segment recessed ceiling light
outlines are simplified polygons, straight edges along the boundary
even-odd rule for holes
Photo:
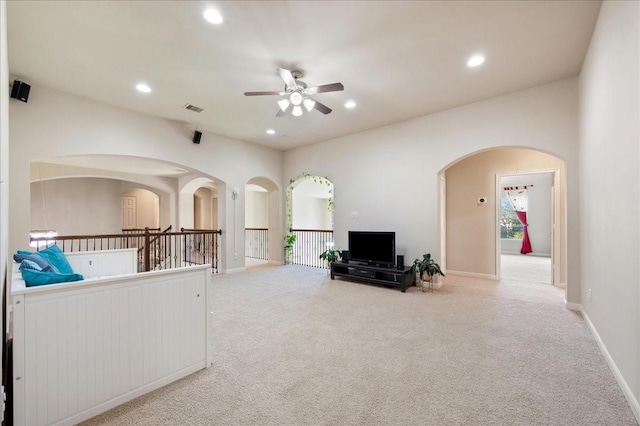
[[[357,104],[353,101],[347,101],[344,106],[349,109],[351,109],[355,107],[356,105]]]
[[[467,65],[469,67],[476,67],[482,64],[485,60],[484,56],[480,55],[474,55],[468,60]]]
[[[266,133],[270,135],[271,135],[275,134],[275,130],[271,129],[266,130]]]
[[[140,83],[136,85],[136,89],[141,92],[145,93],[149,93],[151,92],[151,88],[146,84],[144,83]]]
[[[223,22],[223,19],[221,15],[217,10],[213,9],[207,9],[203,14],[205,19],[209,22],[213,24],[219,24]]]

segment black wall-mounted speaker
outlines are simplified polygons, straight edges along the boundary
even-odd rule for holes
[[[200,141],[202,136],[202,132],[195,130],[197,131],[194,131],[193,139],[193,143],[198,144],[200,144]]]
[[[404,267],[404,255],[397,255],[397,267],[402,268]]]
[[[349,253],[348,250],[342,250],[341,253],[341,261],[346,263],[347,261],[348,263],[348,257]]]
[[[30,90],[30,85],[18,80],[14,80],[12,89],[10,97],[16,99],[20,100],[26,103],[27,102]]]

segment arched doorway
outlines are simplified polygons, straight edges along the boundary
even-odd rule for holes
[[[546,212],[549,223],[547,230],[536,229],[537,233],[551,232],[548,246],[552,269],[549,281],[560,287],[566,287],[566,227],[565,212],[566,199],[565,164],[564,160],[548,153],[526,148],[499,148],[474,153],[459,159],[450,164],[439,173],[439,219],[441,260],[450,274],[492,279],[501,279],[502,240],[500,230],[500,200],[505,178],[514,179],[514,176],[532,180],[535,173],[548,173],[552,178],[547,187],[550,206]],[[529,227],[545,228],[537,218],[535,223],[528,223]],[[538,244],[542,251],[544,244]],[[533,184],[528,181],[523,186]]]
[[[255,267],[271,263],[277,264],[281,263],[280,258],[282,252],[281,247],[281,226],[279,222],[281,215],[280,204],[281,206],[280,192],[276,184],[268,178],[262,177],[254,177],[245,184],[245,214],[244,218],[245,230],[244,248],[245,252],[245,267]]]
[[[334,244],[333,227],[333,203],[334,187],[329,178],[305,174],[293,180],[287,190],[286,204],[287,208],[287,229],[289,234],[295,235],[296,239],[291,250],[284,254],[290,257],[290,261],[295,264],[324,268],[327,264],[319,259],[319,255],[327,249],[333,248]]]

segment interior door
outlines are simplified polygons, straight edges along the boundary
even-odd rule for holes
[[[137,226],[137,200],[135,196],[121,196],[121,219],[122,229],[135,229]]]

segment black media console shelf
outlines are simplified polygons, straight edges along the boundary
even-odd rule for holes
[[[379,284],[387,286],[400,287],[401,291],[405,292],[406,288],[415,285],[415,274],[412,267],[404,267],[400,268],[391,266],[390,267],[359,265],[350,263],[334,262],[331,265],[331,280],[338,276]]]

